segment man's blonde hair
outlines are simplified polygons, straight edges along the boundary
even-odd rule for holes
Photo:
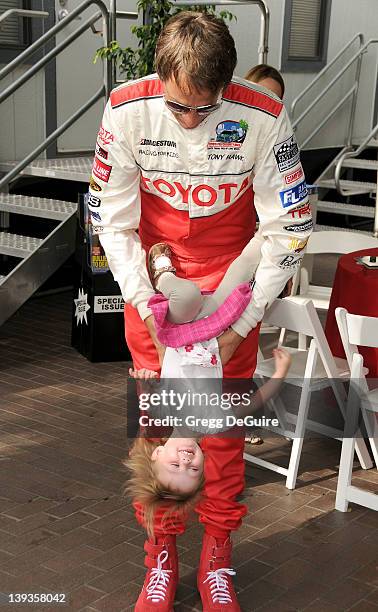
[[[125,485],[124,492],[134,500],[140,502],[143,506],[143,521],[149,537],[154,537],[154,518],[158,510],[165,510],[162,519],[162,527],[167,526],[173,517],[186,518],[198,501],[204,484],[203,476],[195,490],[188,493],[181,493],[163,486],[159,481],[156,475],[151,457],[155,448],[164,443],[167,439],[151,440],[143,438],[136,438],[128,458],[122,462],[130,472],[130,478]]]
[[[157,43],[155,55],[155,68],[161,80],[165,81],[174,78],[178,86],[190,91],[208,91],[215,93],[227,86],[231,79],[236,65],[237,59],[235,44],[227,26],[222,19],[208,13],[191,11],[183,11],[170,18],[161,32]]]

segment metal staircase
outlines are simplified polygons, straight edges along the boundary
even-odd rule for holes
[[[5,173],[0,182],[0,325],[16,311],[73,253],[75,248],[77,203],[55,199],[9,193],[10,188],[15,191],[15,181],[22,177],[35,177],[82,182],[89,182],[92,162],[92,157],[48,159],[38,158],[43,151],[73,124],[102,97],[107,98],[115,82],[115,67],[113,62],[105,60],[103,82],[99,90],[68,119],[51,134],[33,151],[20,162],[0,162],[0,173]],[[66,39],[47,52],[15,81],[0,93],[0,103],[6,99],[90,27],[94,32],[94,23],[102,19],[103,44],[107,46],[109,41],[115,39],[116,17],[136,19],[138,14],[116,11],[115,0],[110,1],[110,12],[102,0],[83,0],[85,1],[66,16],[0,71],[0,80],[7,76],[76,19],[82,20],[81,24],[75,31],[68,34]],[[81,14],[94,4],[97,10],[91,17],[83,21]],[[45,17],[45,13],[23,10],[22,17]],[[16,11],[8,11],[0,17],[1,22]],[[22,233],[16,230],[22,227]]]
[[[56,199],[14,194],[0,193],[0,216],[3,220],[2,226],[17,226],[16,216],[34,217],[42,223],[50,221],[46,235],[42,237],[15,234],[5,227],[0,233],[0,252],[3,268],[7,273],[0,276],[0,325],[13,314],[74,252],[75,244],[77,204]],[[71,159],[36,160],[21,171],[20,175],[77,181],[87,181],[90,174],[92,158],[73,158]],[[10,171],[16,166],[15,162],[0,163],[0,171]],[[38,232],[38,223],[34,222],[33,229]]]
[[[319,199],[317,205],[317,213],[322,212],[340,216],[340,225],[336,227],[329,225],[316,225],[316,229],[348,229],[378,236],[378,210],[377,199],[378,161],[369,157],[377,158],[378,140],[378,124],[374,126],[368,135],[358,143],[353,137],[353,132],[362,61],[370,46],[377,43],[378,39],[371,39],[365,43],[363,35],[359,32],[346,44],[329,64],[315,77],[292,103],[291,114],[295,131],[311,112],[340,79],[350,67],[355,68],[354,81],[353,85],[337,103],[333,103],[329,112],[308,137],[300,145],[305,146],[347,102],[351,102],[348,129],[345,139],[344,147],[324,170],[315,182],[319,189]],[[315,96],[319,89],[320,80],[352,49],[357,41],[358,47],[350,59],[346,61],[326,86]],[[313,91],[313,99],[306,109],[296,118],[296,110],[298,103],[309,91]],[[371,220],[371,231],[367,230],[368,220]],[[365,225],[365,230],[356,229]],[[348,227],[344,227],[346,220]]]

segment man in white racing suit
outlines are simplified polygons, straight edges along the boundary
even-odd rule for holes
[[[218,339],[225,377],[244,378],[252,376],[255,367],[259,324],[266,308],[281,292],[299,265],[312,227],[311,212],[297,144],[282,101],[257,85],[232,76],[236,63],[234,42],[223,21],[204,13],[184,12],[169,20],[160,37],[156,54],[157,74],[124,84],[113,91],[106,106],[98,136],[90,186],[89,204],[94,230],[99,235],[114,277],[119,284],[126,304],[125,313],[126,340],[133,356],[134,368],[158,370],[163,350],[156,338],[148,300],[154,293],[146,268],[146,252],[158,241],[171,245],[177,275],[195,281],[202,289],[215,290],[229,265],[247,246],[251,256],[251,278],[254,282],[251,302],[239,320]],[[205,610],[240,611],[231,580],[231,551],[230,532],[240,526],[246,507],[236,501],[244,484],[243,436],[228,439],[211,436],[201,443],[206,457],[204,494],[196,509],[205,532],[198,577],[198,585]],[[176,535],[184,531],[185,521],[179,516],[165,525],[162,511],[155,514],[155,539],[146,542],[148,573],[135,610],[172,610],[177,577]],[[156,590],[154,578],[156,567],[169,571],[166,585]],[[136,499],[134,504],[138,521],[143,525],[143,505]],[[256,233],[256,210],[260,224]]]

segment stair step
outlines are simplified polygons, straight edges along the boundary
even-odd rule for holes
[[[336,202],[319,200],[317,204],[317,210],[320,211],[353,216],[371,218],[375,218],[375,208],[372,206],[357,205],[341,202]]]
[[[63,201],[47,198],[41,198],[33,196],[0,193],[0,211],[56,220],[62,220],[74,213],[77,209],[77,204],[70,202]]]
[[[4,232],[0,232],[0,254],[21,258],[25,258],[35,251],[43,241],[43,239]]]
[[[19,175],[35,176],[83,182],[88,183],[90,179],[93,157],[74,157],[72,158],[40,159],[34,161],[25,168]],[[12,161],[0,162],[0,172],[7,172],[14,168],[18,162]]]
[[[373,170],[378,170],[378,161],[374,160],[359,158],[351,158],[349,159],[345,159],[342,165],[343,167],[347,167],[360,169]]]
[[[342,188],[349,191],[350,195],[364,194],[365,193],[376,192],[377,187],[377,183],[346,180],[341,180],[340,183]],[[331,189],[335,189],[335,179],[323,179],[319,181],[318,180],[317,185],[322,188],[327,187]]]
[[[2,275],[0,275],[0,285],[6,277]]]
[[[348,232],[359,233],[367,235],[372,236],[373,233],[365,230],[360,230],[353,228],[345,228],[333,226],[324,225],[316,224],[315,229],[315,231],[339,231]],[[377,248],[378,246],[378,238],[377,240]]]

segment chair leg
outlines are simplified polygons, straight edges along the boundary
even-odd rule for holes
[[[377,426],[377,422],[376,419],[378,418],[374,412],[368,412],[366,409],[362,408],[363,417],[368,436],[370,444],[376,466],[378,469],[378,438],[375,434]]]
[[[281,329],[278,342],[278,346],[281,347],[283,345],[284,345],[285,336],[286,332],[286,328],[281,328]]]
[[[362,469],[370,469],[374,466],[370,456],[368,449],[363,438],[360,437],[355,440],[355,447],[356,453],[360,463]],[[361,435],[359,431],[357,435]]]
[[[299,333],[298,336],[298,349],[302,350],[306,350],[307,348],[307,336],[303,334]]]
[[[335,508],[342,512],[348,512],[348,497],[347,492],[351,482],[353,465],[355,442],[355,438],[344,438],[342,445],[338,480],[336,498]]]
[[[358,424],[359,412],[361,408],[360,397],[360,387],[354,383],[351,378],[348,396],[345,419],[345,426],[340,461],[338,481],[335,508],[342,512],[348,511],[348,489],[351,485],[354,455],[356,443],[356,431],[358,433]]]
[[[310,346],[299,405],[297,420],[295,431],[295,437],[292,446],[286,482],[286,486],[289,490],[295,488],[297,476],[306,428],[306,423],[309,409],[311,393],[310,388],[316,365],[317,351],[314,340],[312,340]]]
[[[369,469],[373,467],[373,463],[370,456],[367,446],[359,431],[358,431],[356,436],[355,445],[355,450],[360,463],[362,469]],[[344,419],[344,423],[346,424],[347,412],[345,409],[344,396],[345,392],[340,385],[341,384],[339,380],[337,381],[334,380],[331,385],[333,389],[335,396],[337,402],[341,413]]]
[[[290,457],[286,482],[286,487],[291,490],[295,489],[301,454],[303,445],[303,441],[306,429],[306,424],[310,402],[310,398],[311,396],[309,386],[305,381],[305,385],[302,389],[301,397],[298,412],[297,422],[295,430],[295,437],[293,441]]]

